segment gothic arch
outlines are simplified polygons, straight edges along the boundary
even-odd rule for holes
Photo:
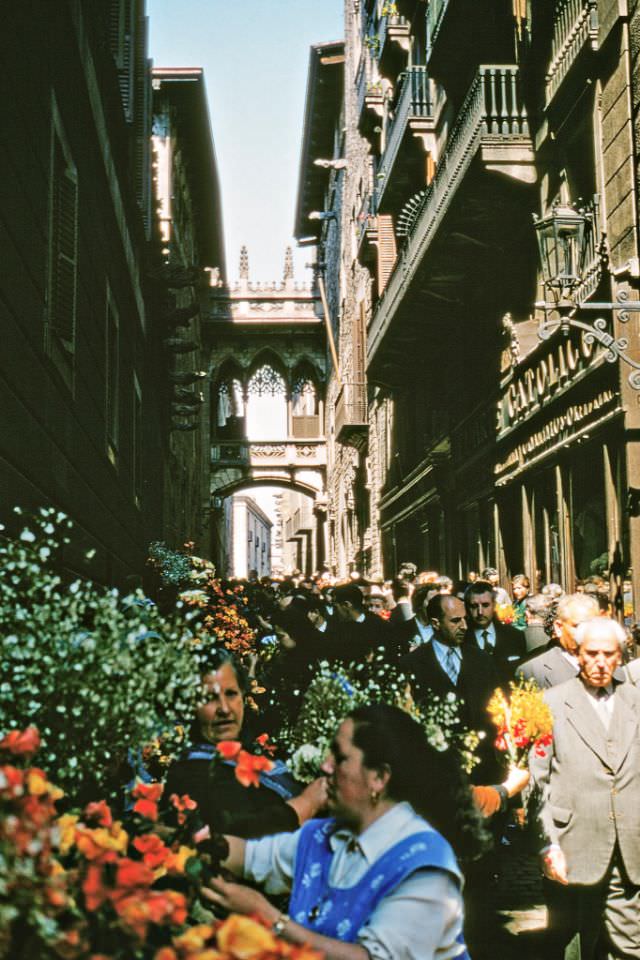
[[[285,387],[285,392],[288,396],[291,387],[290,378],[290,372],[283,360],[274,350],[269,347],[262,347],[254,356],[246,372],[246,382],[247,386],[257,372],[266,367],[270,368],[283,379]]]

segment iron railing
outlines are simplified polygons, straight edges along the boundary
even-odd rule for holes
[[[427,56],[429,57],[434,46],[450,1],[451,0],[429,0],[426,17],[427,23],[427,33],[428,47]]]
[[[481,65],[465,99],[437,166],[435,175],[406,224],[406,243],[372,320],[369,337],[370,358],[400,299],[408,279],[412,276],[428,245],[437,231],[447,209],[483,139],[519,142],[529,142],[529,129],[527,113],[520,89],[518,66],[512,65]]]
[[[347,441],[353,432],[367,427],[367,403],[366,384],[362,382],[344,382],[338,395],[335,408],[335,430],[336,438],[341,442]]]
[[[589,42],[593,50],[597,49],[599,25],[598,20],[598,0],[555,0],[551,59],[546,78],[546,87],[547,103],[553,98],[582,48]]]
[[[433,104],[431,94],[431,86],[425,66],[414,66],[407,69],[401,76],[393,115],[387,126],[387,137],[384,151],[376,172],[373,211],[377,211],[391,171],[396,160],[409,120],[413,118],[433,118]]]

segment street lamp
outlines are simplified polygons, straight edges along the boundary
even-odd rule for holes
[[[534,222],[544,283],[561,297],[563,293],[568,295],[580,284],[585,258],[585,239],[587,235],[587,224],[592,225],[594,216],[567,205],[556,204],[547,216],[539,218],[534,214]]]
[[[590,343],[598,342],[606,348],[605,359],[612,363],[620,359],[633,368],[627,380],[633,389],[640,390],[640,364],[625,354],[630,344],[626,337],[615,338],[608,331],[608,321],[603,317],[596,318],[592,325],[575,318],[577,310],[621,310],[620,320],[626,323],[628,311],[640,311],[640,301],[629,301],[624,291],[618,292],[618,302],[578,301],[577,292],[583,280],[584,268],[590,236],[595,229],[594,212],[557,203],[546,216],[539,217],[533,214],[544,288],[550,292],[552,301],[535,304],[544,309],[544,317],[538,326],[538,338],[546,341],[558,327],[564,336],[568,336],[571,328],[585,330],[585,342]],[[550,319],[548,311],[556,312],[558,319]],[[601,259],[604,265],[605,255],[602,249]]]

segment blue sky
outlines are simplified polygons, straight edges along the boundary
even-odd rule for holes
[[[260,280],[282,279],[285,247],[292,241],[309,48],[312,43],[342,39],[343,0],[149,0],[150,52],[156,66],[199,66],[205,69],[212,126],[222,190],[228,273],[231,280],[237,279],[240,245],[245,242],[249,248],[250,278]],[[296,256],[297,279],[311,279],[302,268],[309,254],[301,250]]]

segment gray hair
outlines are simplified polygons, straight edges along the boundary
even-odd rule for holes
[[[595,598],[585,594],[575,593],[563,596],[558,602],[556,609],[556,619],[562,621],[566,621],[570,619],[570,612],[574,610],[579,610],[584,619],[589,619],[597,616],[599,612],[599,606]]]
[[[627,634],[623,627],[616,621],[607,617],[596,616],[579,624],[576,630],[575,639],[579,649],[584,642],[591,639],[600,640],[612,637],[618,642],[621,652],[625,651],[627,643]]]

